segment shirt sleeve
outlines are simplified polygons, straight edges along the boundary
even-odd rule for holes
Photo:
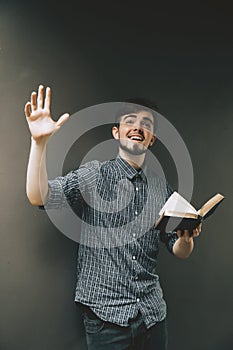
[[[173,253],[173,247],[175,243],[178,238],[177,233],[174,231],[170,232],[160,232],[160,239],[166,246],[168,250],[172,255]],[[168,183],[167,186],[167,200],[174,191],[172,188]]]
[[[52,180],[48,180],[49,191],[49,195],[46,204],[43,206],[39,206],[40,209],[60,209],[64,207],[71,206],[75,206],[79,205],[82,206],[83,202],[83,197],[84,195],[95,181],[96,175],[96,171],[97,167],[95,162],[89,162],[75,170],[73,170],[64,176],[59,176]]]
[[[172,255],[173,253],[173,247],[175,243],[178,238],[177,234],[174,230],[174,232],[167,232],[169,233],[160,232],[160,240],[164,243],[165,243],[166,246],[168,250]]]

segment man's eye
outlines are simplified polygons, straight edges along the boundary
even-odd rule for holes
[[[133,124],[133,120],[128,120],[127,119],[126,124]]]
[[[151,124],[148,122],[144,122],[143,124],[147,129],[151,129]]]

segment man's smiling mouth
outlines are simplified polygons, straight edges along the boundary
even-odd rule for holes
[[[140,142],[144,140],[144,136],[139,134],[132,134],[134,135],[130,135],[127,137],[131,140]]]

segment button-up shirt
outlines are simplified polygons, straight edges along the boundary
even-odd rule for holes
[[[78,212],[82,219],[77,265],[77,281],[75,293],[75,301],[89,306],[95,314],[103,320],[123,326],[127,326],[130,319],[135,317],[140,309],[145,324],[147,328],[164,319],[166,315],[166,305],[156,270],[160,236],[159,231],[155,229],[155,223],[159,216],[159,211],[162,207],[172,192],[166,181],[154,173],[147,165],[137,170],[118,155],[116,159],[104,162],[91,161],[70,172],[65,176],[61,176],[49,181],[49,199],[44,208],[61,208],[68,205],[75,209],[79,208]],[[163,239],[170,253],[177,238],[176,233],[168,233]]]

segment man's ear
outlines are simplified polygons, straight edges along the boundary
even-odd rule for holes
[[[113,128],[112,126],[112,134],[114,138],[114,139],[118,140],[119,138],[119,131],[118,127],[114,126]]]
[[[151,139],[149,147],[150,146],[151,147],[154,143],[156,140],[156,135],[153,135]]]

